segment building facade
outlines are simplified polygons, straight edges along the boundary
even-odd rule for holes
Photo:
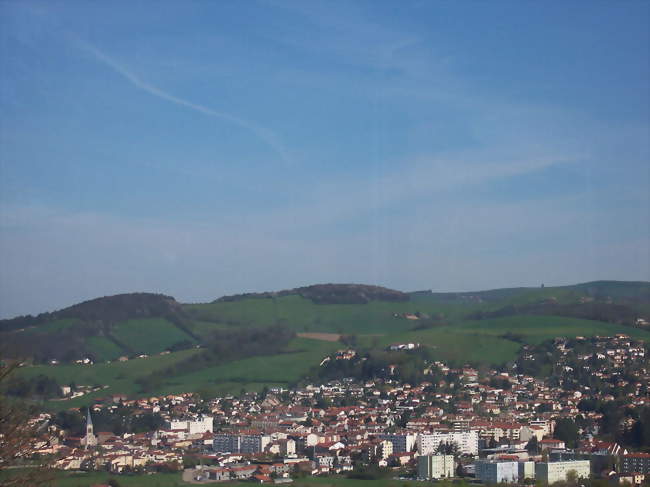
[[[450,478],[455,476],[456,465],[453,455],[424,455],[418,457],[418,478],[425,479],[429,479]]]
[[[574,471],[578,478],[588,478],[590,474],[590,460],[575,460],[573,461],[547,462],[540,462],[535,465],[535,473],[536,479],[544,484],[551,484],[558,481],[566,481],[568,473]]]
[[[418,455],[431,455],[437,453],[440,444],[456,444],[460,453],[474,456],[478,455],[478,442],[479,438],[476,429],[471,431],[457,432],[434,432],[430,434],[418,434],[416,442],[417,446]]]
[[[408,452],[413,451],[416,443],[416,434],[411,434],[406,433],[404,434],[382,434],[377,437],[382,440],[386,440],[391,442],[393,446],[393,452],[397,453]]]
[[[515,461],[498,461],[483,460],[475,462],[475,472],[476,478],[487,484],[508,483],[517,483],[519,480],[519,462]]]
[[[621,461],[621,471],[625,473],[635,473],[650,474],[650,454],[646,453],[635,453],[631,454],[623,455],[620,457]]]

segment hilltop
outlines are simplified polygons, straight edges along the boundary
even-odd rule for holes
[[[139,335],[153,333],[152,337],[165,335],[169,338],[160,342],[161,346],[166,347],[197,340],[185,325],[185,314],[181,305],[172,297],[160,294],[146,293],[129,293],[92,299],[63,309],[34,316],[28,315],[0,321],[0,332],[4,348],[0,352],[5,357],[31,357],[38,361],[54,360],[67,362],[81,358],[90,357],[94,360],[112,359],[124,354],[159,352],[158,347],[152,348],[138,340]]]
[[[297,295],[307,299],[317,304],[365,304],[371,301],[409,301],[409,295],[402,292],[378,286],[358,284],[319,284],[275,292],[254,293],[225,296],[218,299],[214,302],[225,302],[240,301],[245,299],[258,298],[274,298],[293,295]]]

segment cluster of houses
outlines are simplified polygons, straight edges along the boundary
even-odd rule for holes
[[[609,400],[608,394],[580,386],[567,390],[531,376],[492,370],[480,372],[470,367],[454,369],[439,361],[427,366],[436,370],[438,379],[410,385],[391,378],[361,382],[350,379],[310,385],[290,390],[273,387],[267,395],[247,394],[217,398],[204,402],[192,393],[136,400],[117,395],[88,409],[86,434],[78,439],[56,430],[40,445],[40,454],[56,454],[58,469],[106,469],[117,472],[145,469],[181,469],[188,453],[201,461],[186,470],[185,477],[199,483],[249,479],[264,483],[287,483],[297,471],[310,475],[344,473],[363,463],[392,468],[421,479],[473,476],[486,483],[512,483],[535,479],[543,484],[595,475],[639,485],[650,472],[650,454],[629,452],[616,443],[599,441],[598,422],[603,416],[595,411],[580,411],[577,404],[586,399]],[[594,357],[600,365],[593,373],[614,384],[626,382],[629,408],[649,406],[644,345],[623,335],[594,339],[589,353],[574,354],[566,340],[555,340],[559,369],[568,375],[569,358],[591,368]],[[153,413],[163,416],[166,426],[150,433],[115,435],[109,432],[94,432],[92,413],[106,408],[113,410],[119,406],[132,408],[134,414]],[[554,435],[558,419],[575,417],[579,413],[595,426],[579,430],[579,446],[570,449]],[[344,350],[333,359],[345,360],[354,350]],[[400,350],[413,349],[417,344],[401,344]],[[624,368],[628,371],[625,379],[616,372]],[[629,376],[631,369],[637,375],[632,381]]]

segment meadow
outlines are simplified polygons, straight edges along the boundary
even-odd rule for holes
[[[59,474],[54,484],[57,487],[88,487],[94,484],[107,484],[110,479],[114,479],[120,486],[129,487],[175,487],[195,485],[182,480],[181,473],[142,475],[123,475],[115,476],[105,472],[95,472],[91,473],[79,473],[75,474],[65,473]],[[411,487],[427,485],[432,483],[407,480],[388,479],[366,480],[351,479],[339,476],[326,476],[324,477],[311,477],[297,478],[291,485],[295,487]],[[222,482],[202,485],[217,485],[227,487],[233,487],[250,486],[251,482],[234,482]]]
[[[428,298],[418,298],[405,302],[396,302],[374,301],[367,304],[316,304],[309,300],[297,295],[274,298],[252,298],[231,302],[219,302],[204,304],[184,305],[189,314],[198,320],[222,324],[256,326],[284,325],[298,332],[325,332],[347,334],[351,333],[362,334],[392,333],[409,330],[415,324],[411,321],[393,316],[397,314],[421,312],[431,315],[443,315],[445,319],[456,319],[472,311],[474,307],[461,303],[442,303]]]
[[[171,347],[175,344],[183,341],[196,342],[193,338],[175,325],[167,320],[160,318],[147,318],[145,319],[129,320],[121,322],[115,325],[112,330],[112,334],[121,342],[140,353],[149,354],[160,352]]]
[[[265,387],[278,386],[287,386],[303,377],[311,368],[317,366],[323,357],[340,348],[340,343],[300,338],[296,338],[290,342],[283,353],[269,356],[257,356],[203,369],[192,373],[170,377],[158,385],[154,391],[146,394],[141,391],[136,382],[139,378],[164,369],[198,352],[196,349],[185,350],[164,355],[158,355],[121,362],[115,362],[90,365],[41,365],[21,367],[17,373],[27,378],[43,374],[56,379],[60,384],[95,385],[108,387],[71,400],[52,400],[44,403],[49,409],[58,410],[87,405],[98,398],[116,394],[126,394],[131,396],[156,395],[186,392],[197,392],[215,394],[236,394],[242,390],[259,391]]]

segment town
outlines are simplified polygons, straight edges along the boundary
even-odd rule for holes
[[[398,364],[390,364],[369,379],[342,377],[289,389],[270,387],[261,392],[205,399],[193,393],[134,399],[121,395],[106,396],[86,409],[37,416],[33,421],[46,426],[35,451],[41,457],[51,457],[56,469],[72,471],[106,470],[115,474],[183,471],[183,480],[199,483],[245,480],[272,484],[291,483],[296,477],[338,475],[360,478],[387,476],[417,480],[465,478],[487,484],[579,482],[602,480],[615,484],[642,485],[650,473],[650,394],[646,344],[622,334],[611,337],[558,338],[538,345],[524,345],[517,361],[499,370],[482,367],[451,367],[440,361],[422,364],[421,383],[408,383],[400,376]],[[364,357],[348,347],[320,361],[322,368],[336,362],[362,363]],[[123,432],[101,430],[99,423],[110,424],[112,417],[140,421],[139,426]],[[391,344],[390,351],[407,354],[416,352],[419,344]],[[540,366],[553,372],[540,378]]]

